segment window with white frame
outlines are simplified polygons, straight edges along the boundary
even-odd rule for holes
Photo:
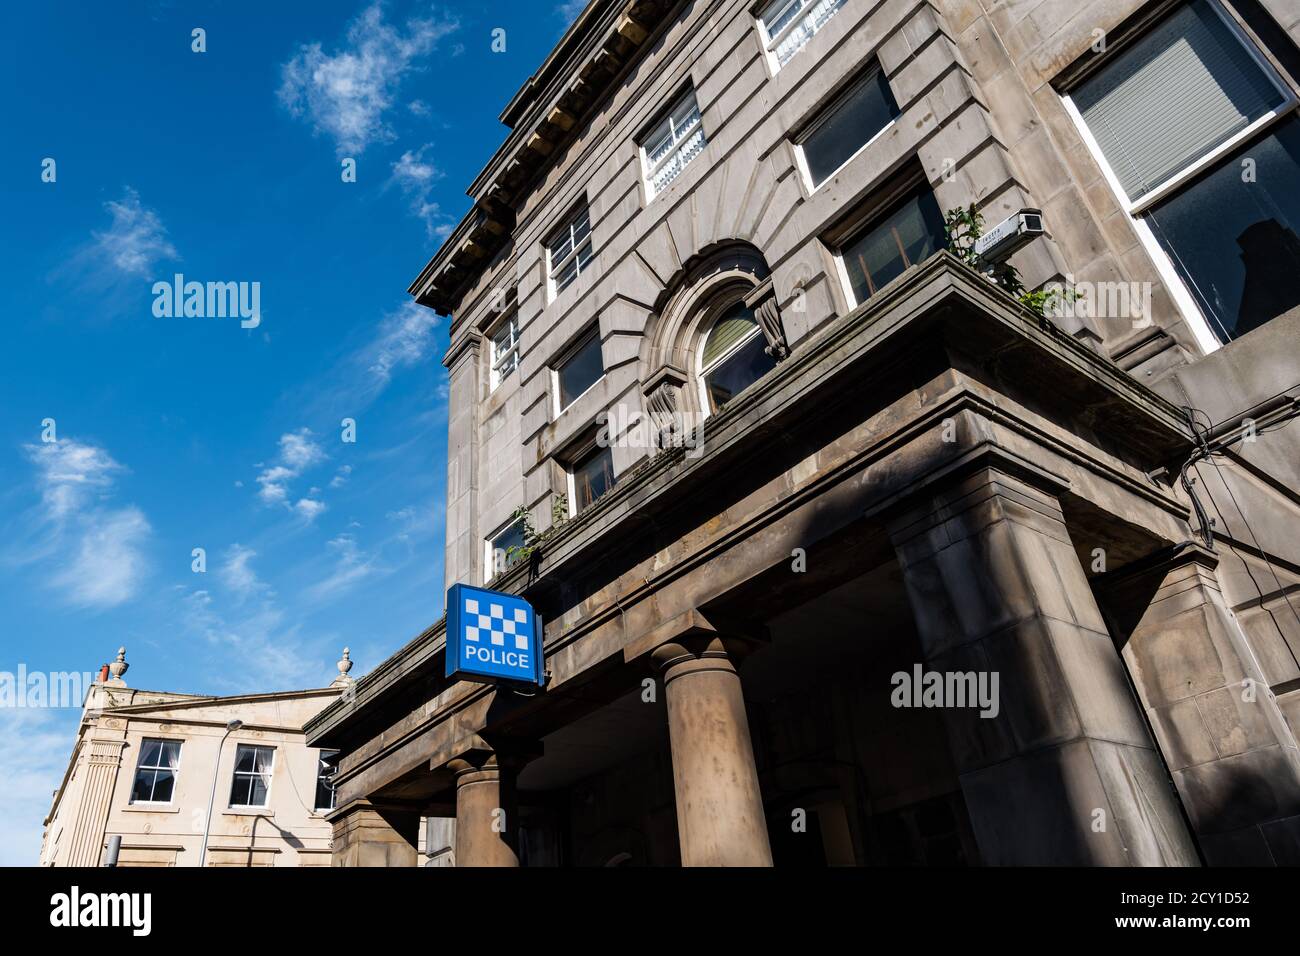
[[[513,520],[495,535],[486,541],[485,581],[489,581],[497,575],[509,569],[520,558],[520,550],[525,547],[525,528],[522,518]]]
[[[918,264],[944,247],[946,239],[944,217],[933,194],[928,187],[921,186],[914,189],[903,199],[880,216],[868,219],[840,247],[837,258],[853,305],[859,305],[913,265]]]
[[[593,244],[590,225],[589,209],[584,202],[581,209],[555,233],[547,244],[550,293],[552,299],[570,285],[591,263],[593,256]]]
[[[604,375],[602,348],[598,328],[593,328],[555,364],[553,371],[557,413],[565,409],[590,388]]]
[[[238,744],[230,797],[230,807],[264,808],[268,805],[274,762],[275,748],[267,746]]]
[[[1147,32],[1105,58],[1065,95],[1068,108],[1184,312],[1205,322],[1197,334],[1206,350],[1238,337],[1300,303],[1300,123],[1295,114],[1297,97],[1218,0],[1193,0],[1174,10]]]
[[[175,781],[179,766],[182,742],[174,740],[144,739],[142,745],[130,799],[130,803],[155,803],[166,804],[172,802]]]
[[[490,351],[490,389],[494,390],[517,368],[519,360],[519,341],[518,312],[501,321],[497,327],[490,333],[491,346]]]
[[[616,482],[613,468],[612,451],[609,446],[593,443],[588,449],[577,456],[569,468],[570,502],[571,513],[576,515],[587,508],[615,486]]]
[[[315,810],[320,811],[327,811],[335,809],[335,791],[333,779],[337,769],[337,758],[340,752],[336,750],[321,750],[318,755],[318,764],[315,794]]]
[[[641,141],[641,153],[648,197],[652,198],[668,187],[703,149],[707,142],[703,128],[701,115],[694,90],[690,90],[678,101],[661,122],[656,125]]]
[[[900,112],[884,73],[876,63],[867,75],[855,82],[836,98],[797,140],[800,156],[810,185],[814,190],[841,169],[870,142],[891,125]]]
[[[767,341],[751,309],[742,301],[736,301],[720,313],[711,326],[700,351],[700,377],[709,413],[716,413],[737,394],[775,367],[775,361],[767,351]]]
[[[759,13],[758,20],[766,51],[773,69],[777,70],[788,62],[831,18],[844,4],[847,0],[774,0]]]

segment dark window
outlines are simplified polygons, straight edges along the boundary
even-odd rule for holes
[[[604,373],[600,340],[598,334],[592,334],[567,358],[556,368],[560,409],[564,408],[594,384]]]
[[[888,215],[850,241],[843,249],[842,257],[856,303],[860,304],[911,266],[922,261],[945,246],[944,218],[933,195],[927,188],[914,194]]]
[[[577,461],[572,471],[575,501],[575,512],[580,512],[603,495],[615,485],[611,448],[597,446]]]
[[[230,805],[237,807],[266,807],[268,798],[274,759],[274,748],[240,744],[237,748],[235,767],[231,791]]]
[[[859,82],[844,95],[803,139],[801,145],[813,185],[817,187],[900,114],[882,70],[875,68],[869,77]]]
[[[1232,340],[1300,304],[1300,119],[1293,118],[1235,154],[1171,198],[1153,206],[1147,217],[1155,234],[1222,342]],[[1247,176],[1248,160],[1253,161],[1253,175]]]
[[[171,803],[176,773],[179,765],[181,746],[179,741],[147,739],[143,743],[131,796],[131,803]]]
[[[339,751],[321,751],[318,760],[318,772],[315,796],[315,809],[320,811],[335,809],[335,792],[333,784],[333,778],[337,768],[335,762]]]
[[[775,366],[775,360],[766,353],[767,340],[760,330],[751,310],[742,302],[738,302],[720,316],[706,339],[701,358],[702,371],[711,411],[718,411],[737,394]]]

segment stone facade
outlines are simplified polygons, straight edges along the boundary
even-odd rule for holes
[[[1170,265],[1116,192],[1068,102],[1078,76],[1138,36],[1180,4],[1134,0],[845,0],[784,64],[766,50],[761,4],[596,0],[502,115],[512,132],[469,191],[475,208],[410,287],[419,302],[452,315],[446,578],[523,594],[543,613],[549,685],[538,695],[444,679],[442,623],[434,624],[359,684],[354,707],[332,706],[307,725],[309,743],[342,748],[335,863],[398,859],[388,845],[419,840],[412,818],[453,818],[456,864],[613,863],[760,865],[810,862],[1161,865],[1300,863],[1300,611],[1300,448],[1289,422],[1300,397],[1300,308],[1220,345]],[[1022,209],[1042,209],[1046,232],[1012,256],[1026,286],[1138,284],[1150,299],[1139,320],[1104,310],[1035,316],[949,254],[932,255],[858,302],[837,253],[857,230],[918,189],[945,211],[977,203],[990,226]],[[823,113],[874,68],[884,76],[897,115],[834,173],[814,187],[798,146]],[[741,302],[752,312],[772,367],[719,408],[704,384],[703,340],[724,308]],[[1300,15],[1281,0],[1214,0],[1295,101]],[[997,713],[894,705],[891,680],[912,670],[1000,677]],[[646,136],[692,91],[706,142],[665,187],[647,184]],[[555,381],[566,352],[597,329],[604,374],[562,408]],[[556,230],[586,208],[592,256],[569,284],[555,282],[549,257]],[[611,453],[615,487],[581,509],[570,476],[595,433]],[[545,536],[528,561],[501,570],[490,543],[522,505]],[[633,439],[636,418],[702,423],[685,450]],[[499,374],[501,329],[518,326],[518,368]],[[380,835],[378,806],[407,822]]]
[[[327,866],[331,863],[332,837],[327,805],[315,806],[321,751],[306,745],[301,725],[338,699],[350,683],[343,675],[329,688],[227,697],[214,697],[128,688],[118,672],[91,685],[69,765],[46,818],[40,861],[42,866],[102,866],[110,837],[121,837],[118,867],[197,866],[203,851],[204,824],[211,798],[213,810],[204,866]],[[240,744],[271,748],[274,753],[264,806],[233,806],[231,801],[237,749]],[[171,785],[157,795],[166,799],[141,800],[133,790],[150,741],[167,741],[179,746]],[[228,721],[241,720],[243,725],[227,734]],[[352,665],[345,657],[340,674]]]

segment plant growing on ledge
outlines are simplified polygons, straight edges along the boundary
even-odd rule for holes
[[[945,215],[946,247],[965,264],[986,275],[1002,289],[1042,319],[1046,320],[1046,312],[1061,296],[1071,301],[1075,293],[1056,289],[1040,289],[1031,291],[1026,289],[1017,269],[1008,262],[991,262],[975,250],[976,241],[983,235],[984,219],[976,204],[965,207],[958,206]]]
[[[522,524],[524,545],[513,545],[506,549],[506,563],[507,569],[518,561],[529,559],[540,548],[541,544],[555,534],[565,522],[569,520],[568,494],[561,494],[552,496],[551,512],[552,520],[551,526],[544,531],[538,532],[533,524],[531,513],[527,507],[519,505],[511,516]]]

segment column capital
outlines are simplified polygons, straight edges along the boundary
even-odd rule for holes
[[[495,773],[505,770],[517,772],[528,763],[543,755],[544,749],[540,741],[524,738],[486,738],[478,734],[473,734],[464,741],[457,754],[444,762],[430,768],[435,770],[444,769],[451,771],[458,780],[463,774],[484,771]]]
[[[768,639],[767,627],[759,623],[731,618],[697,609],[690,609],[655,626],[629,642],[624,649],[624,661],[648,660],[659,670],[679,656],[729,657],[736,663],[753,650],[765,644]]]

